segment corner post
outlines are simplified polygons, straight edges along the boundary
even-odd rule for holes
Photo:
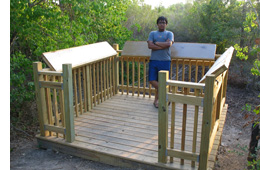
[[[40,128],[40,132],[41,136],[48,136],[49,134],[49,132],[44,130],[44,125],[48,123],[47,116],[47,111],[45,98],[45,94],[44,89],[39,86],[39,81],[43,81],[43,76],[39,75],[38,73],[41,69],[42,71],[42,63],[40,62],[35,62],[34,61],[33,66],[34,82],[36,95],[37,107],[39,120]]]
[[[113,44],[113,48],[117,51],[117,54],[114,58],[114,68],[115,66],[114,71],[115,69],[114,75],[115,79],[114,84],[115,94],[118,94],[119,90],[118,92],[119,88],[118,90],[119,84],[119,56],[118,52],[119,48],[119,44]]]
[[[158,117],[158,162],[163,163],[167,163],[167,155],[166,151],[168,146],[168,105],[166,99],[168,89],[166,83],[169,77],[169,72],[167,71],[160,71],[159,74],[159,83],[158,92],[159,98]]]
[[[64,64],[62,65],[63,73],[63,78],[64,98],[65,114],[65,118],[66,136],[66,141],[72,143],[75,139],[74,119],[73,98],[73,94],[72,77],[72,64]]]
[[[213,100],[214,92],[214,87],[215,75],[211,75],[213,74],[210,75],[206,77],[205,86],[205,93],[203,107],[203,112],[202,129],[201,136],[200,155],[199,166],[199,170],[206,170],[207,168],[208,159],[209,153],[209,146],[211,129],[213,105],[214,99]]]

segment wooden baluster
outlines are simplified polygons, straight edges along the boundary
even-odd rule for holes
[[[83,72],[83,85],[84,99],[84,110],[86,113],[87,109],[87,93],[86,80],[87,80],[86,77],[86,66],[85,66],[81,69],[83,69],[82,74]]]
[[[82,97],[82,93],[81,80],[82,80],[81,77],[81,68],[78,68],[78,84],[79,96],[80,110],[80,114],[83,114],[83,106]]]
[[[182,71],[182,81],[185,81],[185,60],[183,58]],[[182,90],[182,94],[184,90],[184,89],[183,87]]]
[[[104,60],[103,63],[103,68],[104,82],[104,101],[105,101],[107,97],[106,88],[106,60]]]
[[[124,57],[121,57],[121,93],[123,96],[124,90]]]
[[[175,102],[172,102],[172,106],[171,117],[171,135],[170,140],[171,138],[170,144],[170,148],[173,149],[174,149],[174,144],[175,128]],[[175,94],[176,92],[176,87],[172,86],[172,94]],[[173,157],[170,157],[170,163],[173,163]]]
[[[187,112],[187,104],[183,104],[183,112],[182,127],[182,131],[181,146],[181,150],[184,151],[185,149],[185,144],[186,128]],[[184,95],[187,95],[188,93],[187,88],[184,88]],[[184,159],[181,159],[181,165],[184,165]]]
[[[59,126],[59,119],[58,108],[57,95],[57,91],[54,87],[53,92],[53,100],[54,108],[53,106],[54,111],[53,109],[54,113],[55,121],[55,126]],[[55,82],[56,81],[56,77],[54,76],[52,76],[52,81]],[[56,133],[56,137],[58,137],[58,133]]]
[[[88,73],[89,77],[89,81],[90,79],[89,84],[89,86],[90,90],[89,88],[90,94],[89,93],[90,102],[90,108],[88,109],[92,109],[93,107],[93,81],[92,76],[93,78],[92,73],[93,75],[93,71],[92,68],[93,70],[93,65],[89,65],[89,69],[87,71],[89,70],[89,75]]]
[[[103,65],[101,60],[100,65],[100,84],[101,98],[101,104],[103,101],[103,74],[102,69]]]
[[[197,84],[198,80],[198,60],[196,60],[195,74],[195,81]]]
[[[176,80],[178,80],[178,75],[179,77],[178,71],[179,73],[179,61],[180,60],[176,59]],[[177,90],[178,92],[178,89]]]
[[[140,57],[138,57],[138,98],[140,95]]]
[[[146,60],[144,57],[143,62],[144,67],[143,74],[144,72],[143,79],[143,97],[145,97],[146,87]]]
[[[135,83],[135,60],[134,59],[136,58],[132,57],[132,96],[134,96],[135,90],[134,91]]]
[[[94,91],[93,89],[94,94],[93,92],[94,98],[94,106],[96,106],[96,65],[94,62],[93,67],[93,85]]]
[[[49,125],[53,125],[53,119],[52,106],[51,99],[50,88],[45,88],[45,94],[46,100],[45,98],[46,102],[47,110],[48,117],[48,121]],[[44,75],[44,81],[49,81],[49,79],[47,75]],[[52,132],[50,131],[49,130],[49,135],[52,136]]]
[[[197,135],[198,125],[198,118],[199,106],[195,106],[194,119],[194,124],[193,133],[193,137],[192,152],[195,153],[196,153]],[[201,90],[197,89],[193,89],[195,90],[195,96],[199,96],[199,91]],[[195,167],[195,162],[193,161],[191,161],[191,166],[194,167]]]
[[[100,104],[100,79],[99,75],[100,77],[99,68],[100,63],[96,63],[97,65],[97,69],[96,67],[97,73],[97,103]]]
[[[109,69],[110,67],[109,71],[110,75],[109,73],[110,79],[110,97],[112,97],[112,61],[113,63],[111,56],[109,59],[109,67],[110,65]]]
[[[106,74],[107,78],[107,99],[109,99],[109,93],[110,95],[109,90],[109,59],[106,60],[106,66],[107,64],[106,69],[106,70],[107,76]]]
[[[127,63],[127,95],[129,95],[129,57],[128,56],[126,61]]]
[[[78,111],[78,102],[77,89],[76,74],[76,69],[74,69],[73,72],[73,78],[74,92],[74,97],[75,107],[75,111],[77,118],[79,116]]]

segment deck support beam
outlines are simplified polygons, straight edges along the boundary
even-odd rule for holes
[[[65,118],[66,136],[66,141],[72,143],[75,139],[74,119],[73,100],[73,95],[72,76],[72,65],[70,64],[64,64],[62,65],[63,71],[64,89],[64,100],[65,114]]]
[[[210,136],[211,130],[212,118],[213,104],[214,88],[215,74],[214,76],[213,74],[206,77],[205,90],[205,94],[203,108],[203,112],[202,129],[201,136],[200,155],[199,166],[199,170],[206,170],[208,161],[209,153]]]
[[[42,63],[40,62],[34,62],[33,65],[34,80],[36,96],[37,105],[39,120],[40,128],[40,132],[41,136],[48,136],[49,134],[49,132],[44,130],[44,125],[48,123],[47,116],[47,110],[45,98],[45,92],[43,88],[40,88],[39,83],[39,81],[43,81],[43,76],[38,74],[41,69],[42,71]]]
[[[167,153],[166,153],[168,146],[168,103],[167,105],[166,97],[168,90],[166,83],[168,80],[169,76],[169,72],[167,71],[160,71],[159,74],[159,85],[158,90],[159,98],[158,117],[158,124],[159,122],[158,129],[158,162],[163,163],[167,163]]]

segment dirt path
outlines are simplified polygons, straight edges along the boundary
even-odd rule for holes
[[[229,104],[228,112],[223,132],[222,139],[222,143],[220,147],[219,152],[218,159],[215,166],[215,170],[238,170],[245,169],[247,164],[246,157],[247,159],[247,147],[249,143],[250,137],[250,127],[242,128],[245,123],[244,117],[246,115],[240,110],[246,103],[259,104],[260,102],[259,98],[257,98],[257,92],[248,92],[243,89],[234,88],[228,87],[227,92],[227,99],[226,103]],[[11,141],[11,157],[10,166],[12,170],[24,169],[28,170],[39,169],[52,169],[73,170],[71,169],[86,170],[131,170],[126,168],[120,168],[107,165],[83,159],[61,153],[49,150],[38,149],[37,143],[35,138],[30,139],[18,138],[18,139]]]

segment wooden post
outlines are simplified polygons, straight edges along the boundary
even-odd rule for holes
[[[114,74],[115,79],[114,84],[115,94],[118,94],[119,90],[118,86],[119,88],[119,58],[118,51],[117,54],[114,58],[114,65],[115,69],[114,67],[115,73],[114,71],[115,76]],[[117,52],[119,49],[119,44],[113,44],[113,47]]]
[[[70,64],[64,64],[62,65],[63,69],[63,79],[64,97],[65,115],[65,119],[66,137],[66,141],[72,143],[75,139],[74,119],[73,100],[73,95],[72,76],[72,65]]]
[[[166,96],[168,91],[167,88],[166,83],[169,77],[169,72],[167,71],[160,71],[159,74],[159,87],[158,91],[159,95],[159,99],[158,116],[158,162],[163,163],[167,163],[167,159],[166,150],[168,146],[168,105],[166,100]]]
[[[39,83],[39,81],[43,81],[43,76],[39,76],[38,74],[39,70],[42,70],[42,63],[40,62],[34,62],[33,64],[34,80],[36,96],[37,105],[38,113],[40,128],[40,132],[41,136],[48,136],[49,134],[49,132],[44,130],[44,125],[47,124],[48,124],[47,115],[45,96],[45,92],[43,88],[40,88]]]
[[[205,86],[205,93],[203,107],[203,112],[202,129],[201,136],[200,155],[199,166],[199,170],[206,170],[207,168],[208,158],[209,152],[208,154],[209,148],[210,137],[212,118],[213,104],[214,98],[213,100],[214,92],[214,87],[215,75],[210,75],[206,77]]]

